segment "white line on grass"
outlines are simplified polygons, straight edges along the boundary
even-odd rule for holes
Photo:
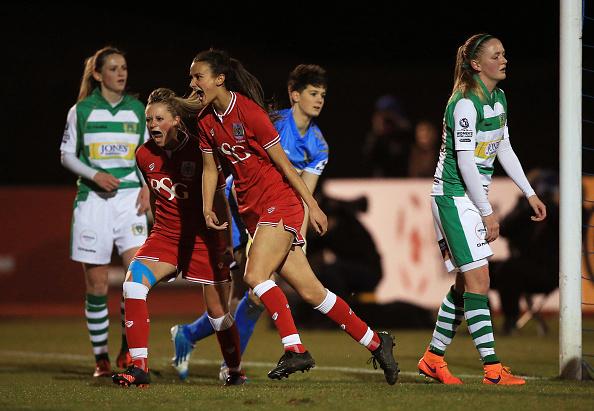
[[[17,357],[28,358],[41,358],[67,360],[82,361],[87,361],[92,357],[88,355],[79,355],[59,353],[25,352],[27,351],[0,351],[0,356],[13,358]],[[381,373],[381,370],[346,367],[322,366],[317,365],[312,370],[321,371],[333,371],[366,374],[370,374]],[[276,363],[242,361],[242,365],[252,367],[272,368],[276,366]],[[191,359],[189,363],[199,365],[220,365],[222,360]],[[151,358],[151,360],[160,363],[170,363],[172,359],[163,357]],[[465,378],[479,378],[484,375],[470,374],[457,374],[458,377]],[[418,372],[401,371],[399,375],[414,376],[420,375]],[[542,377],[525,376],[520,377],[529,380],[534,380],[547,379]]]

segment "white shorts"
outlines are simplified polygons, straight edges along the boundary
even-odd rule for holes
[[[114,244],[117,248],[120,255],[125,251],[143,245],[147,237],[147,219],[146,215],[137,216],[136,201],[141,188],[129,188],[119,190],[115,193],[102,193],[90,192],[86,200],[76,202],[73,215],[71,233],[71,260],[90,264],[105,265],[110,263]]]
[[[433,219],[439,245],[448,273],[470,264],[469,268],[475,267],[472,263],[482,260],[486,262],[493,254],[489,244],[485,239],[487,232],[479,211],[468,197],[434,196],[431,200]]]

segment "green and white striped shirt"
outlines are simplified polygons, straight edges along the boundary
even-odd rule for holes
[[[141,181],[137,173],[135,153],[137,148],[150,138],[146,129],[144,106],[141,102],[127,95],[114,107],[101,94],[100,89],[96,88],[89,97],[79,102],[71,108],[68,114],[67,122],[60,149],[65,152],[75,153],[83,163],[99,171],[109,173],[121,180],[120,188],[141,187]],[[78,187],[77,201],[84,201],[90,191],[104,191],[91,180],[80,177],[77,183]]]
[[[476,95],[471,93],[465,99],[460,91],[455,92],[446,108],[444,118],[444,128],[440,153],[431,194],[433,196],[443,195],[464,196],[466,192],[466,187],[458,167],[457,150],[469,150],[474,151],[474,159],[480,174],[483,186],[487,192],[492,179],[494,164],[500,142],[509,137],[507,125],[507,103],[505,95],[501,89],[497,88],[490,94],[480,79],[475,76],[483,88],[489,100],[485,103]]]

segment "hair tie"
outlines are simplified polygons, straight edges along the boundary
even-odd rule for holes
[[[489,34],[486,34],[477,42],[473,49],[469,59],[468,60],[469,63],[464,63],[462,67],[465,68],[469,68],[475,52],[478,47],[484,39],[488,37],[493,37]]]

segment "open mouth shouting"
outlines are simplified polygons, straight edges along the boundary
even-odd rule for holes
[[[204,103],[205,93],[201,90],[197,88],[194,88],[194,93],[197,99],[202,103]]]
[[[163,142],[164,135],[161,131],[154,129],[153,130],[149,130],[149,132],[151,136],[158,144]]]

